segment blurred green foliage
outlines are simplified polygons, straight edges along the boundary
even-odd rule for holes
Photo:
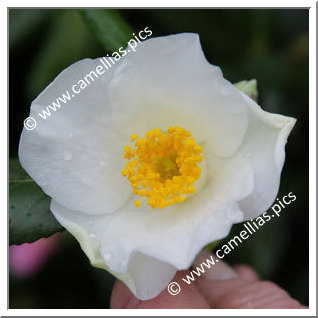
[[[9,213],[9,244],[21,244],[27,242],[32,242],[43,237],[48,237],[54,234],[54,233],[64,231],[64,229],[57,221],[50,211],[50,204],[51,198],[47,196],[35,182],[22,168],[18,159],[11,159],[9,163],[9,194],[10,198]]]
[[[136,10],[126,9],[108,13],[112,17],[104,23],[110,27],[117,16],[123,28],[113,29],[114,35],[126,30],[140,30],[147,26],[153,31],[152,37],[182,32],[194,32],[199,34],[204,53],[210,62],[221,67],[225,77],[232,82],[254,78],[258,81],[259,103],[265,110],[295,117],[297,121],[286,148],[286,161],[281,180],[280,198],[292,190],[298,199],[283,210],[280,217],[272,220],[230,254],[226,260],[231,263],[244,262],[256,268],[262,278],[275,281],[301,302],[308,305],[308,219],[309,155],[308,52],[308,9],[248,9],[242,10],[204,9],[140,9]],[[96,22],[98,17],[86,16],[76,10],[10,9],[9,14],[9,48],[10,58],[9,62],[10,136],[9,145],[10,157],[17,157],[18,143],[24,120],[28,115],[31,102],[52,80],[62,70],[70,64],[85,57],[93,58],[111,53],[116,42],[97,36],[98,42],[90,31],[99,26],[86,25],[85,21]],[[113,279],[108,273],[91,267],[74,238],[66,236],[64,249],[34,277],[24,280],[10,277],[10,308],[104,308],[108,306]],[[233,227],[230,237],[243,228],[242,223]]]
[[[124,19],[120,15],[116,10],[87,9],[89,10],[80,10],[81,13],[88,26],[92,31],[92,33],[101,44],[106,51],[117,51],[119,47],[123,46],[126,47],[128,42],[131,38],[133,31]]]

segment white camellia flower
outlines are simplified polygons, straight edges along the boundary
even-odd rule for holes
[[[225,237],[233,224],[259,216],[270,207],[278,192],[281,171],[285,160],[284,148],[289,134],[295,123],[295,119],[263,111],[255,102],[222,77],[222,71],[205,60],[197,34],[179,34],[146,40],[138,45],[137,52],[132,52],[123,57],[88,87],[31,131],[24,129],[20,139],[19,155],[22,166],[52,199],[51,210],[59,222],[77,239],[93,266],[106,269],[123,281],[137,297],[143,300],[155,297],[166,287],[177,271],[188,268],[202,248],[207,244]],[[100,59],[86,59],[75,63],[62,72],[32,103],[30,115],[34,117],[63,92],[100,65]]]

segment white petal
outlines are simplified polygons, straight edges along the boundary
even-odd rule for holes
[[[255,187],[254,192],[240,202],[240,206],[245,215],[245,220],[257,217],[268,209],[276,198],[279,188],[281,171],[285,160],[285,146],[287,138],[296,122],[294,118],[284,116],[263,111],[253,100],[246,96],[244,97],[249,107],[248,115],[249,117],[249,123],[246,135],[239,152],[235,156],[245,158],[253,166]]]
[[[94,217],[94,222],[98,219],[101,220],[101,216],[89,216],[79,212],[75,212],[74,218],[74,212],[65,208],[52,199],[51,205],[51,209],[57,219],[78,241],[81,247],[86,254],[93,266],[104,269],[108,271],[121,280],[128,286],[135,296],[142,300],[150,299],[155,297],[164,289],[174,276],[177,270],[171,265],[161,261],[138,252],[132,254],[125,273],[124,274],[111,270],[106,264],[99,250],[100,246],[100,239],[101,233],[95,233],[97,223],[92,222],[91,217]],[[107,260],[113,257],[111,254],[103,254]],[[73,218],[77,222],[72,222]]]
[[[56,202],[52,201],[51,210],[60,222],[79,240],[82,247],[94,265],[100,267],[105,263],[108,269],[127,284],[130,289],[140,298],[145,299],[151,298],[160,293],[173,276],[176,269],[181,270],[189,267],[197,254],[208,243],[224,237],[228,234],[233,223],[241,222],[244,216],[235,202],[247,196],[253,189],[253,179],[250,165],[241,160],[229,160],[214,176],[210,183],[196,195],[181,204],[155,211],[146,205],[140,208],[134,207],[132,199],[125,208],[115,213],[99,216],[88,215],[66,209]],[[149,291],[146,278],[153,275],[152,287]],[[137,269],[139,260],[142,260],[143,271]],[[152,267],[155,266],[161,275],[154,275]],[[80,235],[76,233],[87,233]]]
[[[143,134],[150,129],[157,128],[165,130],[170,126],[179,126],[190,130],[197,141],[205,141],[210,144],[214,153],[220,156],[230,156],[238,149],[246,132],[247,124],[246,102],[236,88],[223,78],[220,69],[208,63],[203,54],[198,35],[189,33],[151,39],[140,43],[135,53],[131,52],[121,62],[115,72],[114,79],[111,83],[109,98],[111,102],[113,121],[117,128],[128,135],[132,133]]]
[[[109,103],[107,97],[107,88],[114,69],[109,69],[89,86],[66,104],[59,109],[46,119],[39,120],[36,129],[29,131],[24,128],[20,139],[19,156],[21,164],[35,181],[39,184],[46,193],[66,207],[74,210],[97,214],[113,212],[124,204],[131,194],[130,186],[121,175],[121,171],[125,164],[123,157],[123,147],[127,140],[121,141],[121,135],[116,133],[111,122]],[[59,75],[32,103],[30,115],[38,119],[42,110],[64,92],[71,89],[72,85],[78,82],[85,75],[96,69],[100,61],[86,59],[73,64]]]

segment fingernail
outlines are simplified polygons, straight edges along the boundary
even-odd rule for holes
[[[204,274],[201,275],[203,279],[210,280],[226,280],[236,278],[238,277],[237,273],[227,264],[210,253],[203,250],[197,257],[193,263],[192,270],[196,270],[196,268],[204,270]]]

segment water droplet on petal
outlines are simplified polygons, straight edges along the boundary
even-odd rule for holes
[[[139,291],[139,295],[142,297],[144,297],[148,294],[147,293],[143,291]]]
[[[246,157],[249,157],[250,155],[250,153],[246,153]]]
[[[43,187],[44,186],[48,185],[47,184],[46,180],[43,175],[38,176],[36,179],[35,179],[38,185]]]
[[[103,252],[102,255],[105,261],[107,261],[107,260],[111,259],[112,255],[110,252]]]
[[[74,134],[73,136],[73,133],[70,133],[69,136],[71,138],[73,138]]]
[[[71,160],[72,158],[72,154],[68,152],[64,153],[64,157],[63,155],[64,160]]]
[[[93,239],[96,238],[96,234],[94,233],[89,233],[89,237]]]
[[[106,162],[105,161],[100,161],[99,163],[101,167],[102,165],[102,167],[106,165]]]

